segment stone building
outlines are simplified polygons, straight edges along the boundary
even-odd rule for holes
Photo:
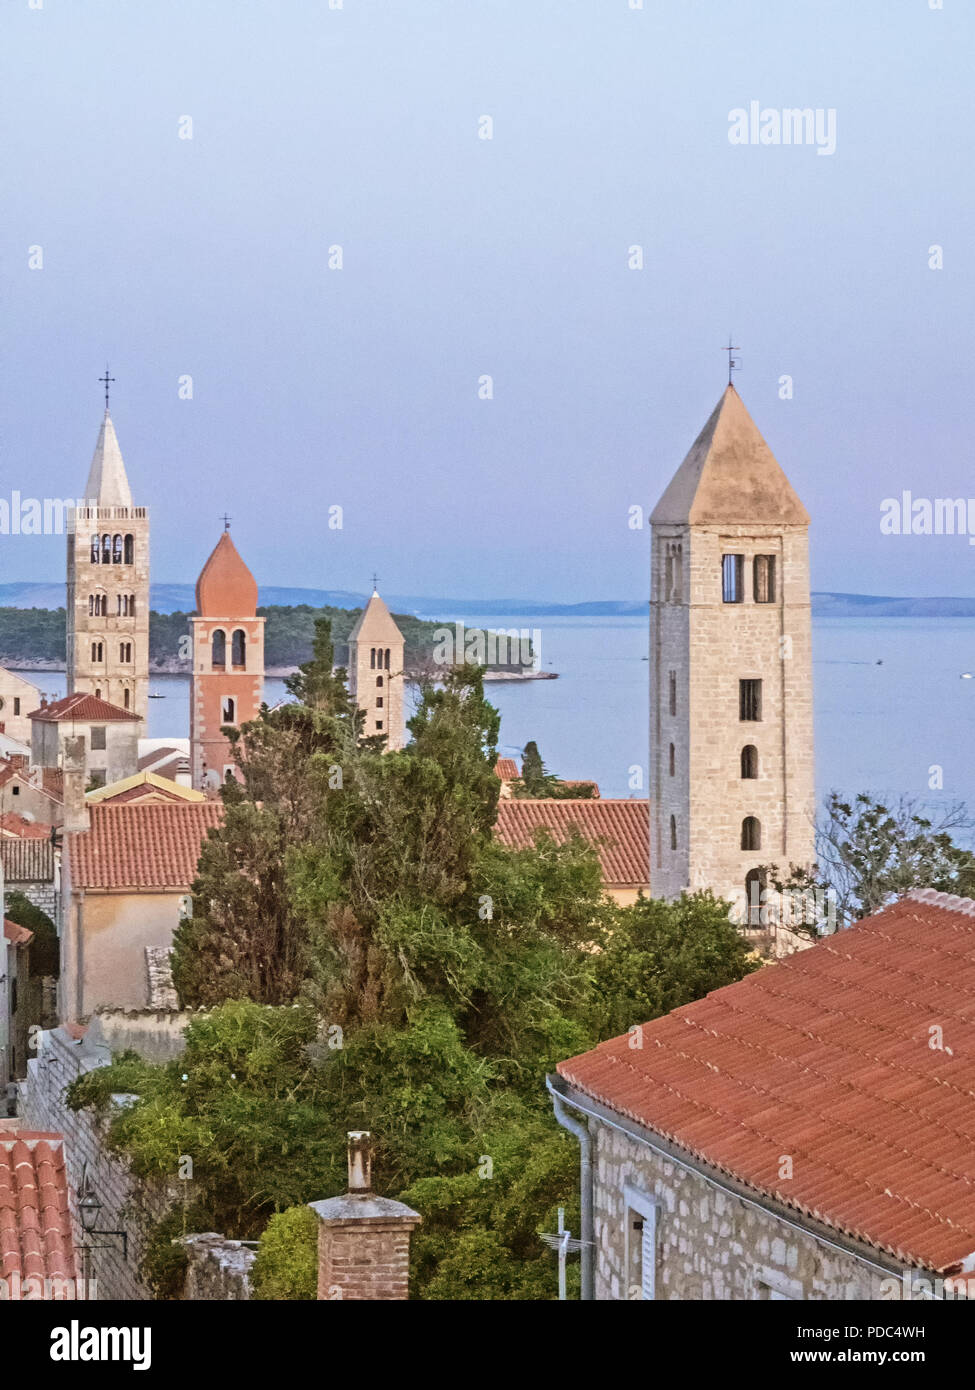
[[[387,751],[402,749],[405,739],[404,712],[404,638],[376,589],[352,630],[349,639],[349,692],[365,715],[364,734],[369,735],[385,735]]]
[[[257,616],[258,586],[235,546],[226,528],[199,575],[196,587],[196,615],[192,616],[191,737],[192,784],[197,789],[215,792],[228,775],[238,774],[228,738],[221,730],[226,726],[239,726],[257,717],[263,700],[265,618]]]
[[[135,506],[111,416],[106,408],[90,469],[84,505],[69,512],[67,530],[67,691],[88,693],[131,712],[144,721],[147,715],[149,644],[149,509]]]
[[[814,791],[808,515],[734,389],[730,384],[652,513],[651,642],[651,776],[653,893],[663,898],[706,886],[734,903],[744,918],[746,898],[753,921],[764,885],[759,865],[810,865],[814,859]]]
[[[223,804],[209,800],[198,801],[94,803],[85,806],[90,827],[65,835],[62,868],[60,1019],[80,1022],[102,1006],[140,1009],[150,1004],[151,965],[159,951],[167,952],[180,921],[192,910],[191,889],[201,848],[209,830],[222,822]]]
[[[23,744],[30,744],[30,724],[28,715],[40,702],[40,692],[38,688],[22,677],[0,666],[0,732]]]
[[[809,948],[559,1065],[549,1084],[558,1120],[580,1140],[584,1256],[582,1297],[603,1300],[840,1300],[975,1295],[975,1216],[970,1135],[975,1131],[975,1023],[970,1004],[975,972],[975,902],[925,889]]]
[[[41,706],[30,714],[32,729],[32,763],[36,768],[63,769],[66,739],[84,738],[84,765],[87,786],[102,787],[131,776],[138,771],[138,745],[141,720],[134,712],[111,704],[98,696],[81,692],[76,692],[51,703],[42,701]]]

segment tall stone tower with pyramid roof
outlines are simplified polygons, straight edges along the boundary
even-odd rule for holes
[[[83,505],[69,512],[67,530],[67,693],[87,692],[145,719],[147,714],[149,646],[149,509],[134,504],[113,421],[106,407],[92,460]]]
[[[730,384],[652,513],[651,638],[651,883],[654,896],[673,897],[683,890],[707,887],[736,904],[736,916],[758,926],[764,866],[777,865],[786,877],[791,863],[809,867],[814,860],[813,710],[808,539],[809,516],[735,390]]]
[[[364,733],[371,736],[385,734],[387,750],[392,751],[404,747],[404,639],[385,603],[375,590],[349,636],[349,692],[365,716]]]
[[[191,618],[192,656],[190,728],[192,781],[196,789],[215,793],[228,774],[237,775],[229,740],[222,731],[225,726],[239,726],[257,717],[263,698],[264,664],[264,617],[257,617],[258,585],[225,529],[199,575],[196,587],[196,614]]]

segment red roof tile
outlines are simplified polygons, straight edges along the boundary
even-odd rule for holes
[[[139,716],[130,711],[114,705],[87,692],[76,692],[30,712],[28,718],[44,722],[81,721],[85,722],[138,721]]]
[[[134,802],[89,805],[90,830],[66,835],[72,888],[100,889],[151,888],[187,890],[195,878],[198,858],[209,829],[223,822],[223,805],[218,802],[185,802],[163,803]]]
[[[0,1277],[9,1282],[18,1276],[22,1283],[27,1280],[74,1280],[75,1264],[62,1135],[0,1128]]]
[[[52,825],[28,820],[14,812],[7,812],[0,815],[0,834],[28,839],[45,839],[50,838]]]
[[[519,779],[520,775],[516,761],[510,758],[498,757],[493,770],[502,782],[506,782]]]
[[[9,919],[3,918],[3,935],[7,941],[16,946],[27,945],[33,940],[33,932]]]
[[[950,1274],[975,1251],[975,903],[925,889],[806,950],[643,1026],[641,1049],[626,1034],[559,1065],[558,1072],[574,1087],[757,1191],[912,1265]],[[793,1178],[784,1181],[778,1171],[784,1153],[793,1159]],[[930,1046],[935,1027],[943,1029],[943,1049]]]
[[[558,843],[565,841],[574,828],[598,850],[604,884],[608,887],[649,886],[649,803],[645,800],[593,800],[511,799],[499,801],[495,835],[501,843],[516,849],[532,847],[538,830],[546,829]]]

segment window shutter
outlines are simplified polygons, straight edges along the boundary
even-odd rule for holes
[[[655,1211],[644,1217],[641,1240],[642,1292],[644,1300],[655,1300],[656,1228],[656,1222]]]

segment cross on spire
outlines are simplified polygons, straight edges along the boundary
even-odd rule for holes
[[[378,592],[378,575],[374,570],[372,578],[374,594]]]
[[[730,386],[732,383],[733,375],[733,371],[740,368],[740,362],[733,357],[733,353],[740,350],[732,341],[732,335],[729,333],[729,344],[721,349],[729,353],[728,373],[728,381]]]
[[[225,513],[221,519],[222,519],[224,526],[224,530],[227,531],[230,529],[231,517]]]
[[[107,363],[106,368],[105,375],[97,380],[104,384],[105,394],[105,406],[107,412],[109,408],[109,392],[110,384],[115,382],[115,378],[110,376]]]

